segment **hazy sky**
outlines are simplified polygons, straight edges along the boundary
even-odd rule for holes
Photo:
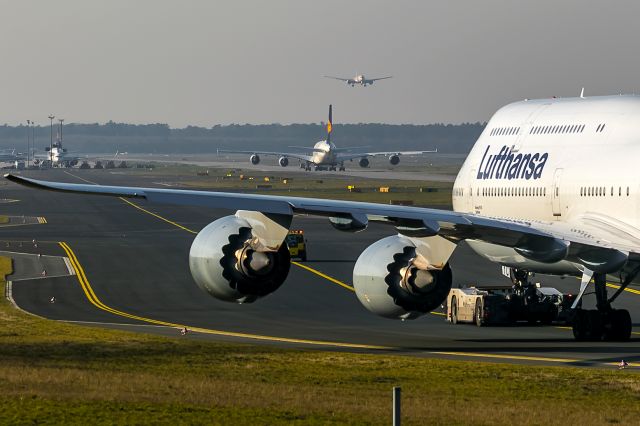
[[[484,121],[502,104],[527,97],[576,96],[584,85],[587,95],[640,91],[640,1],[478,1],[414,1],[306,0],[204,1],[113,0],[98,2],[83,0],[31,1],[0,0],[0,123],[16,124],[30,118],[45,124],[50,112],[71,122],[104,122],[109,120],[138,123],[161,122],[176,127],[233,123],[318,122],[325,119],[328,104],[333,102],[335,123],[381,122],[392,123],[418,123]],[[321,78],[326,74],[350,77],[357,72],[372,77],[390,74],[395,77],[367,88],[347,86],[342,82]]]

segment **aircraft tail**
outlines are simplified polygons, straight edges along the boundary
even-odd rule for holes
[[[329,143],[330,141],[331,134],[332,130],[332,106],[330,103],[329,108],[329,112],[327,126],[327,135],[326,142]]]

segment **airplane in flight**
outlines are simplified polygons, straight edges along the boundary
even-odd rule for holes
[[[465,241],[480,255],[510,271],[510,275],[527,285],[529,273],[572,276],[581,280],[573,306],[572,332],[577,340],[629,340],[633,328],[629,311],[612,307],[616,299],[630,283],[640,284],[640,189],[637,159],[640,155],[640,96],[612,96],[525,100],[504,106],[492,116],[460,169],[452,190],[453,211],[372,203],[283,196],[168,189],[109,186],[49,182],[8,174],[7,180],[42,189],[87,194],[99,194],[145,200],[149,202],[236,210],[234,214],[215,220],[200,231],[192,243],[189,258],[190,271],[199,288],[216,298],[235,303],[253,302],[277,290],[287,278],[291,262],[285,240],[295,214],[325,217],[338,231],[363,232],[371,221],[393,227],[398,233],[379,240],[365,249],[354,264],[353,283],[358,300],[371,312],[391,319],[414,319],[441,307],[452,286],[452,270],[448,260],[460,242]],[[586,288],[595,296],[595,310],[582,305]],[[617,290],[609,296],[607,279],[618,282]]]
[[[318,142],[312,148],[308,147],[293,147],[309,151],[305,153],[258,151],[218,150],[218,154],[223,153],[250,154],[249,160],[254,165],[260,164],[261,159],[261,155],[279,157],[278,162],[280,166],[285,167],[289,166],[289,159],[292,158],[300,161],[300,167],[308,171],[315,170],[345,171],[344,162],[349,161],[358,160],[359,166],[365,168],[369,166],[369,157],[382,156],[387,156],[390,164],[395,165],[399,164],[401,155],[418,155],[426,153],[434,153],[438,150],[418,151],[394,151],[372,152],[358,152],[354,153],[350,151],[361,147],[339,148],[331,142],[332,124],[332,105],[329,105],[329,115],[327,125],[327,134],[326,139]]]
[[[352,78],[344,78],[332,76],[323,76],[327,78],[339,80],[345,82],[353,88],[356,84],[365,87],[368,85],[373,85],[375,81],[381,80],[388,79],[392,78],[392,76],[387,76],[378,78],[368,79],[363,75],[359,74]]]

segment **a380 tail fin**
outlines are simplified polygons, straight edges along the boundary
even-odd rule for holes
[[[332,106],[330,103],[329,108],[329,112],[327,126],[327,136],[326,140],[328,144],[330,141],[331,134],[332,130]]]

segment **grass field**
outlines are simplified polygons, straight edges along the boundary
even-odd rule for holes
[[[405,356],[357,354],[334,352],[284,350],[266,346],[207,342],[178,337],[169,338],[80,326],[40,319],[17,310],[2,297],[0,312],[3,327],[0,333],[0,424],[274,424],[390,424],[391,388],[396,384],[403,387],[403,424],[466,424],[636,424],[640,414],[640,376],[630,371],[550,367],[538,367],[414,358]],[[10,272],[11,262],[0,258],[0,275]]]

